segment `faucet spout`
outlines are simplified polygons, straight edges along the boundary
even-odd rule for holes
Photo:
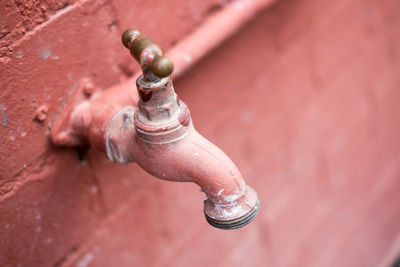
[[[236,167],[226,154],[198,133],[190,122],[187,134],[180,140],[166,144],[148,144],[141,141],[137,142],[136,152],[141,158],[136,160],[139,165],[154,176],[166,180],[185,182],[193,182],[200,186],[207,197],[204,203],[204,213],[208,222],[215,227],[223,229],[234,229],[242,227],[254,219],[259,209],[259,203],[257,195],[253,189],[247,185]]]

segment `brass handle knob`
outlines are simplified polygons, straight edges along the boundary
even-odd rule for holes
[[[129,49],[131,54],[138,62],[141,66],[146,77],[146,72],[150,71],[156,76],[161,78],[165,77],[170,76],[173,70],[173,64],[172,60],[164,56],[161,48],[152,40],[135,29],[126,29],[122,36],[122,42],[125,47]]]

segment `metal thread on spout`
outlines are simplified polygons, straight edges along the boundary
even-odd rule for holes
[[[249,213],[237,219],[228,221],[216,220],[210,217],[205,213],[204,212],[207,221],[209,224],[217,228],[225,230],[232,230],[240,228],[248,224],[255,218],[258,213],[260,204],[258,199],[256,205]]]

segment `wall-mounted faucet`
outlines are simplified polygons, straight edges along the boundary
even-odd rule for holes
[[[246,184],[237,168],[225,153],[199,134],[193,126],[189,110],[185,104],[175,94],[170,76],[173,70],[173,63],[169,58],[165,57],[161,48],[150,39],[134,29],[124,31],[122,42],[130,51],[133,57],[140,63],[143,73],[136,81],[138,95],[131,91],[116,87],[100,92],[92,92],[86,89],[91,86],[89,81],[83,80],[50,131],[50,139],[53,144],[60,146],[72,146],[86,144],[103,153],[111,160],[117,163],[137,162],[147,172],[160,179],[182,182],[193,182],[199,185],[208,197],[204,202],[204,213],[208,222],[215,227],[222,229],[234,229],[242,227],[253,220],[259,209],[259,201],[256,192]]]

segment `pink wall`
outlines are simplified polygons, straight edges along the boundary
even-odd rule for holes
[[[262,209],[255,221],[243,229],[232,231],[217,230],[207,224],[202,213],[202,194],[194,184],[170,183],[154,179],[134,164],[115,165],[93,151],[53,148],[46,140],[47,130],[81,78],[92,77],[99,86],[105,88],[122,81],[135,70],[135,64],[120,42],[120,35],[126,27],[136,26],[167,49],[193,30],[214,10],[222,4],[218,1],[139,1],[117,0],[104,2],[79,0],[66,5],[10,1],[0,11],[1,39],[0,144],[0,266],[143,266],[377,266],[387,260],[400,229],[400,157],[399,76],[400,64],[399,5],[396,1],[350,0],[327,1],[319,0],[283,0],[261,13],[234,36],[205,58],[175,83],[177,92],[190,108],[196,128],[230,155],[250,185],[259,192]],[[50,109],[43,123],[34,120],[36,109],[43,105]]]

